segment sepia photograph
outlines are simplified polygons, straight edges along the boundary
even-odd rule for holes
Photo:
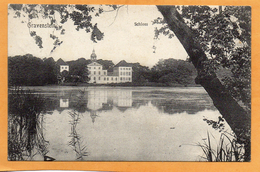
[[[251,6],[241,6],[139,5],[76,4],[8,4],[8,150],[7,161],[90,161],[163,162],[188,161],[203,162],[251,162]]]

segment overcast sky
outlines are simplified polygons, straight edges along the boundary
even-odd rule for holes
[[[65,34],[60,36],[53,28],[47,28],[29,29],[27,26],[27,22],[21,23],[21,18],[14,18],[9,15],[8,28],[8,56],[31,54],[37,57],[43,58],[46,57],[53,57],[56,61],[60,58],[66,61],[73,60],[83,57],[89,59],[94,48],[98,59],[111,60],[116,64],[121,60],[125,60],[128,62],[138,62],[143,65],[151,67],[161,59],[173,58],[186,60],[187,55],[181,44],[179,42],[176,37],[170,39],[162,35],[161,35],[159,40],[154,40],[154,29],[157,25],[152,25],[152,20],[162,16],[155,6],[134,6],[128,5],[119,9],[117,17],[115,12],[105,12],[99,17],[93,18],[93,22],[97,22],[100,29],[105,35],[103,40],[97,43],[93,43],[90,39],[90,34],[87,34],[84,30],[76,31],[75,27],[71,21],[64,24]],[[36,45],[34,39],[29,35],[30,31],[36,31],[37,34],[42,37],[43,43],[43,48],[41,49]],[[53,41],[49,36],[53,33],[57,35],[63,43],[51,53],[53,46]],[[38,20],[32,20],[31,23],[40,24],[51,23],[47,20]],[[135,22],[147,23],[149,26],[135,26]],[[153,53],[153,46],[156,46],[156,52]]]

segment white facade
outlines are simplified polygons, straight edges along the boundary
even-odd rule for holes
[[[69,72],[69,65],[60,65],[60,73],[66,70],[67,71]]]
[[[118,67],[119,69],[119,78],[120,82],[132,82],[132,67],[127,67],[121,66],[123,67]]]
[[[127,62],[123,60],[118,63],[113,69],[113,72],[108,72],[107,70],[103,70],[103,66],[100,64],[96,62],[97,56],[95,53],[94,48],[90,58],[92,62],[93,63],[91,63],[87,65],[89,73],[88,76],[91,79],[87,82],[92,83],[106,84],[109,83],[117,83],[132,82],[132,68]]]
[[[92,62],[91,64],[87,65],[89,73],[88,77],[90,78],[89,83],[97,83],[102,84],[113,83],[117,83],[132,82],[132,67],[116,67],[114,68],[112,73],[108,73],[107,70],[103,70],[103,66],[100,64],[96,62]]]

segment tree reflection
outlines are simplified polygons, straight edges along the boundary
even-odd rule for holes
[[[211,104],[207,102],[201,103],[196,100],[183,101],[171,99],[172,100],[158,99],[154,99],[156,100],[152,100],[151,103],[153,106],[157,107],[158,110],[164,113],[171,114],[187,112],[189,114],[195,114],[199,112],[199,111],[203,111],[206,109],[214,110],[215,109],[213,105],[208,105]]]
[[[36,154],[40,154],[43,158],[48,153],[47,149],[48,141],[44,140],[43,129],[43,114],[40,112],[44,111],[45,105],[44,99],[39,95],[33,94],[29,91],[25,91],[18,88],[9,92],[8,103],[8,160],[14,161],[21,160],[33,160],[33,158]]]
[[[77,160],[84,160],[84,156],[88,156],[87,148],[83,141],[82,140],[81,136],[77,133],[77,126],[80,121],[80,117],[81,115],[80,110],[81,112],[83,108],[84,110],[85,104],[81,102],[83,102],[85,94],[85,90],[81,91],[82,90],[79,90],[79,94],[76,98],[78,99],[77,104],[75,104],[73,109],[69,112],[69,114],[71,118],[70,122],[71,128],[71,132],[69,136],[70,138],[71,136],[71,141],[69,142],[69,146],[73,147],[72,148],[76,153]]]

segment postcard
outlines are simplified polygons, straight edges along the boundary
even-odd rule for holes
[[[254,169],[255,157],[253,153],[255,141],[252,130],[255,124],[253,118],[255,111],[250,112],[254,104],[252,97],[255,74],[251,70],[254,66],[251,61],[254,45],[254,11],[257,7],[251,4],[223,4],[217,5],[185,4],[151,4],[97,3],[27,3],[6,3],[8,41],[4,63],[6,70],[6,116],[4,133],[7,138],[1,158],[3,162],[0,167],[4,170],[91,170],[114,171],[159,171],[163,169],[174,169],[183,164],[197,163],[193,166],[194,170],[207,167],[210,162],[237,162],[235,163],[212,163],[216,167],[227,170],[226,165],[233,166],[233,170]]]

